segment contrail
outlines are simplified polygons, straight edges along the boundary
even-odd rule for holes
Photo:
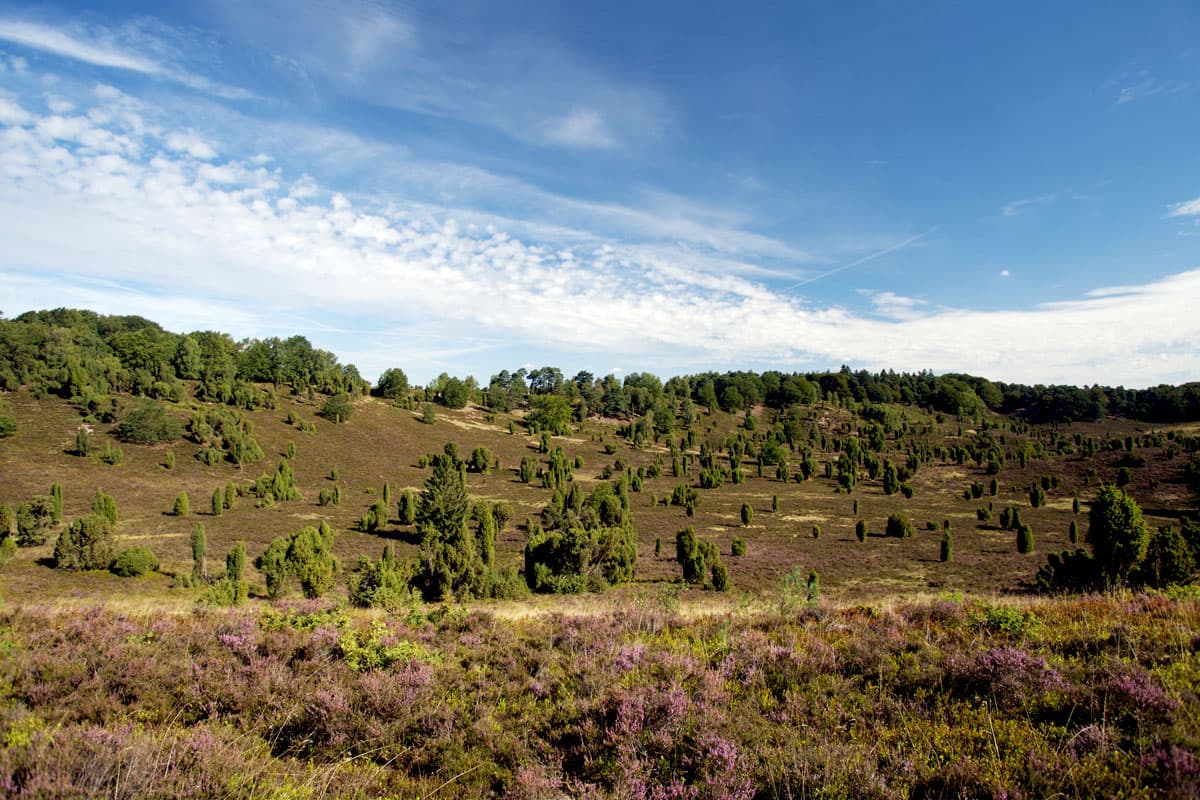
[[[784,293],[799,287],[812,283],[848,269],[862,264],[904,248],[937,230],[940,226],[936,225],[926,231],[911,237],[903,241],[833,269],[798,282],[782,290]]]

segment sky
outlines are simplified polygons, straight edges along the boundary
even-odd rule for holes
[[[1144,386],[1200,380],[1200,6],[1193,2],[764,2],[740,6],[703,2],[388,2],[384,0],[216,0],[212,2],[0,3],[0,311],[9,318],[28,310],[66,306],[147,317],[174,331],[221,330],[238,338],[303,335],[371,378],[394,366],[422,385],[442,373],[486,381],[499,371],[555,365],[565,372],[682,374],[743,369],[965,372],[1007,382]]]

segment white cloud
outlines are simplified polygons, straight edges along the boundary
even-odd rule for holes
[[[1200,215],[1200,197],[1189,201],[1177,203],[1169,207],[1167,217],[1190,216],[1195,216]]]
[[[68,30],[35,22],[12,19],[0,19],[0,40],[12,42],[36,50],[106,68],[125,70],[173,81],[193,89],[229,99],[251,99],[256,96],[241,88],[228,86],[171,66],[137,52],[117,41],[121,37],[119,33],[102,28],[86,31],[75,29]],[[153,47],[160,43],[149,42]]]
[[[217,156],[216,150],[208,143],[192,131],[171,133],[166,140],[166,146],[172,150],[179,152],[184,152],[195,158],[209,161]]]
[[[218,165],[182,143],[200,135],[172,124],[170,115],[142,105],[134,117],[124,95],[96,95],[78,116],[25,113],[27,127],[0,127],[0,235],[6,312],[78,302],[104,312],[140,313],[173,326],[220,327],[242,337],[280,328],[303,333],[302,319],[351,321],[359,366],[404,364],[401,353],[371,347],[382,327],[423,326],[442,332],[435,349],[446,355],[487,350],[498,343],[570,354],[588,353],[606,363],[665,364],[672,372],[769,364],[783,369],[848,363],[868,368],[973,372],[1004,380],[1142,385],[1200,375],[1200,322],[1193,309],[1200,292],[1200,269],[1143,284],[1094,290],[1073,301],[1002,312],[936,308],[889,291],[869,294],[878,315],[863,316],[839,307],[817,308],[742,274],[696,269],[686,251],[583,230],[567,247],[506,227],[502,219],[474,219],[468,210],[402,204],[359,194],[349,198],[305,175],[294,177],[261,166],[258,147]],[[652,202],[679,215],[668,223],[701,237],[704,222],[724,222],[731,240],[737,241],[736,218],[663,195]],[[604,208],[629,227],[655,227],[628,210]],[[749,234],[745,247],[770,247]],[[208,148],[233,152],[223,140]]]
[[[1048,194],[1037,197],[1017,200],[1005,205],[1002,209],[1002,215],[1005,217],[1012,217],[1018,215],[1031,206],[1043,205],[1052,202],[1057,198],[1057,194]]]
[[[28,124],[32,119],[31,115],[17,103],[0,94],[0,124],[15,126]]]
[[[1002,269],[999,273],[1001,277],[1005,277],[1006,278],[1011,276],[1011,274],[1010,270],[1006,269]]]
[[[597,111],[590,109],[574,109],[563,118],[555,120],[548,126],[547,137],[550,141],[571,147],[601,149],[610,148],[616,146],[616,140],[602,117]]]

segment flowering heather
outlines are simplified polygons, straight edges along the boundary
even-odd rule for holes
[[[0,613],[0,792],[6,797],[495,797],[516,800],[671,798],[738,800],[824,796],[855,798],[956,797],[1195,797],[1199,780],[1200,663],[1191,647],[1200,637],[1200,601],[1092,597],[1041,601],[1009,614],[972,601],[912,603],[889,609],[816,607],[783,619],[776,611],[692,618],[671,614],[650,619],[637,608],[505,620],[483,611],[449,607],[399,619],[322,604],[293,604],[260,611],[203,609],[189,615],[119,616],[99,607],[74,614],[25,608]]]

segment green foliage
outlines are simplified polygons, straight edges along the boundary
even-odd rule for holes
[[[468,465],[470,470],[479,474],[487,474],[491,469],[494,457],[489,449],[485,447],[480,446],[473,449]]]
[[[164,403],[153,401],[147,401],[136,408],[126,412],[122,417],[116,429],[116,435],[120,442],[145,445],[177,440],[182,436],[183,429],[178,420],[167,415]]]
[[[275,538],[255,564],[265,575],[269,597],[279,597],[289,576],[298,579],[304,596],[310,598],[319,597],[329,591],[334,585],[334,578],[339,569],[338,563],[332,552],[334,540],[333,530],[323,521],[318,529],[307,525],[289,536]]]
[[[18,506],[16,513],[16,544],[21,547],[30,547],[44,544],[48,537],[50,529],[54,526],[54,499],[48,495],[37,495]]]
[[[391,400],[397,400],[405,398],[410,390],[408,378],[402,369],[396,368],[391,368],[384,371],[380,376],[374,393],[381,397]]]
[[[754,514],[753,509],[747,502],[741,505],[741,519],[743,526],[749,527],[752,522]]]
[[[976,510],[977,520],[980,522],[987,523],[991,521],[992,517],[992,513],[990,509],[986,507],[981,507]]]
[[[678,532],[676,536],[676,560],[681,565],[684,581],[690,584],[700,584],[704,582],[707,573],[714,567],[720,564],[719,552],[711,541],[697,539],[693,528],[689,527]]]
[[[450,597],[478,597],[488,595],[490,575],[477,546],[476,537],[467,530],[469,503],[465,485],[465,465],[458,456],[456,447],[447,443],[442,454],[434,456],[432,473],[427,480],[417,507],[416,524],[421,540],[421,552],[415,581],[426,598],[437,600]]]
[[[254,495],[260,498],[260,505],[271,506],[278,502],[301,500],[301,496],[295,485],[295,479],[294,472],[289,461],[285,459],[281,459],[273,476],[265,474],[261,475],[256,481],[252,491]]]
[[[1158,528],[1150,537],[1145,557],[1139,565],[1135,576],[1136,582],[1158,588],[1181,584],[1191,583],[1195,576],[1196,562],[1192,549],[1182,533],[1169,525]]]
[[[406,488],[400,492],[398,503],[398,523],[402,525],[411,525],[415,523],[417,510],[417,494],[411,489]]]
[[[219,487],[215,488],[211,497],[210,511],[213,517],[222,516],[224,509],[224,496],[223,487]]]
[[[253,424],[239,412],[229,408],[212,407],[194,411],[187,424],[188,438],[200,446],[195,457],[210,466],[224,459],[238,465],[253,463],[262,459],[265,454],[255,438]]]
[[[865,541],[867,530],[867,525],[865,520],[860,519],[856,522],[855,531],[857,539],[861,542]]]
[[[372,624],[369,634],[363,635],[353,628],[349,628],[340,633],[339,648],[344,661],[351,670],[358,672],[387,668],[398,662],[414,662],[430,664],[441,663],[440,655],[429,650],[419,643],[405,639],[398,639],[385,623],[378,621]]]
[[[821,534],[821,527],[814,524],[811,529],[811,534],[813,539],[819,539]]]
[[[62,487],[59,483],[55,482],[50,487],[49,495],[53,501],[53,522],[56,524],[61,522],[64,508],[64,499]]]
[[[173,504],[171,514],[177,517],[186,516],[190,514],[190,502],[186,490],[178,494]]]
[[[1013,637],[1037,637],[1042,621],[1032,612],[1023,612],[1011,606],[998,604],[982,604],[982,606],[971,610],[968,616],[973,628],[993,634],[1000,634]]]
[[[522,482],[528,484],[537,476],[539,465],[537,460],[530,456],[524,456],[521,460],[519,468],[519,477]]]
[[[1036,484],[1031,487],[1029,494],[1030,504],[1032,508],[1039,508],[1044,506],[1046,501],[1046,491],[1039,485]]]
[[[194,584],[207,577],[206,561],[207,545],[205,526],[201,523],[197,523],[192,529],[189,536],[189,541],[193,562],[191,578]]]
[[[0,567],[4,566],[12,559],[16,552],[17,548],[16,540],[14,536],[0,533]]]
[[[589,526],[579,523],[569,524],[564,529],[543,530],[536,524],[531,531],[525,550],[525,577],[529,588],[535,592],[574,593],[603,590],[609,586],[632,581],[637,554],[636,532],[630,523],[606,525],[593,521]]]
[[[397,561],[390,546],[385,546],[381,558],[376,562],[361,556],[357,568],[348,576],[348,597],[352,605],[363,608],[373,607],[382,608],[393,613],[412,608],[419,600],[409,587],[413,574],[412,564]]]
[[[718,561],[711,564],[711,583],[714,590],[720,592],[727,592],[730,587],[730,579],[728,570],[722,562]],[[752,418],[748,417],[747,422],[752,421]]]
[[[1133,570],[1145,556],[1149,540],[1149,532],[1140,508],[1133,498],[1120,489],[1107,484],[1100,487],[1090,509],[1087,537],[1106,583],[1113,585],[1124,584]]]
[[[888,516],[885,531],[885,535],[890,537],[907,538],[914,535],[914,528],[912,522],[907,516],[897,513],[893,513]]]
[[[436,422],[436,409],[432,403],[425,403],[422,408],[422,412],[420,417],[420,421],[425,424],[431,425]]]
[[[1060,553],[1049,553],[1046,564],[1041,567],[1036,575],[1036,583],[1042,592],[1075,592],[1090,591],[1100,588],[1103,584],[1103,578],[1100,566],[1088,551],[1081,548],[1073,552],[1065,550]]]
[[[76,433],[75,452],[79,456],[87,457],[91,454],[93,447],[92,437],[88,428],[81,424]]]
[[[1017,552],[1021,554],[1028,554],[1032,552],[1034,548],[1034,539],[1031,526],[1027,524],[1023,524],[1018,528],[1016,542]]]
[[[115,499],[101,490],[97,489],[91,501],[91,510],[92,514],[103,516],[109,520],[114,526],[118,522],[118,512]]]
[[[739,537],[733,539],[731,547],[731,555],[735,557],[745,556],[747,551],[747,544],[746,539]]]
[[[7,438],[15,435],[17,428],[17,421],[12,415],[8,414],[0,413],[0,439]]]
[[[15,532],[16,515],[11,505],[7,503],[0,503],[0,540],[9,535]]]
[[[944,563],[952,561],[952,537],[950,531],[944,531],[942,536],[940,548],[939,560]]]
[[[94,514],[76,520],[61,532],[55,545],[53,558],[56,569],[73,570],[91,570],[106,569],[113,562],[115,549],[114,542],[113,525],[106,517]]]
[[[1116,478],[1116,485],[1118,488],[1122,488],[1129,484],[1132,480],[1132,473],[1129,467],[1123,467],[1125,466],[1119,468]]]
[[[139,577],[158,569],[159,563],[155,554],[149,548],[142,546],[134,546],[125,549],[119,553],[112,567],[112,571],[120,577]]]
[[[335,423],[342,423],[349,420],[353,411],[348,392],[338,392],[328,397],[319,412],[320,416]]]
[[[525,419],[532,430],[547,432],[554,435],[567,435],[571,432],[572,411],[570,403],[566,397],[553,394],[542,394],[531,398],[531,410]]]
[[[119,447],[113,447],[111,442],[106,441],[103,452],[99,457],[100,461],[111,466],[117,466],[123,461],[123,453]]]
[[[244,543],[238,541],[226,556],[226,577],[236,581],[241,581],[243,577],[245,565],[247,561],[247,552]]]
[[[1069,529],[1069,540],[1071,544],[1076,544],[1078,541],[1078,525],[1077,520],[1073,519],[1072,518]]]

